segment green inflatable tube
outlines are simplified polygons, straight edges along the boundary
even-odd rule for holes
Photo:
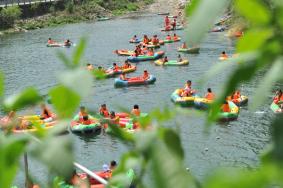
[[[71,122],[70,126],[70,130],[74,133],[83,134],[89,133],[93,133],[101,129],[101,126],[99,120],[89,115],[89,119],[94,122],[88,125],[86,125],[79,123],[78,124],[79,118],[79,117],[80,116],[76,115]]]

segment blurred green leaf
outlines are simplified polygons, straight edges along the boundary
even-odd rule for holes
[[[71,61],[63,52],[59,51],[57,53],[57,57],[64,63],[66,67],[70,68],[74,68],[74,67]]]
[[[7,188],[11,187],[18,170],[20,157],[22,156],[28,141],[26,138],[5,137],[1,132],[0,134],[0,164],[1,168],[0,173],[0,187]]]
[[[211,28],[215,21],[217,17],[224,13],[224,12],[228,5],[230,1],[231,0],[218,0],[216,4],[215,1],[209,0],[200,0],[202,1],[198,3],[198,8],[196,9],[191,17],[190,25],[187,29],[187,40],[190,46],[191,45],[199,44],[201,40],[207,33]]]
[[[133,143],[134,141],[133,134],[131,133],[129,133],[124,130],[120,128],[116,125],[111,123],[108,123],[109,126],[111,130],[110,134],[113,136],[114,136],[122,141],[126,143]]]
[[[243,170],[235,169],[222,169],[215,172],[208,179],[204,181],[203,188],[217,188],[221,187],[238,188],[263,188],[276,186],[281,187],[282,185],[282,172],[279,168],[274,165],[270,165],[270,166],[261,167],[261,168],[254,171]]]
[[[283,80],[283,76],[282,72],[283,68],[283,58],[281,57],[276,60],[276,61],[269,70],[264,77],[262,82],[255,92],[255,95],[252,97],[255,102],[251,104],[251,108],[254,110],[262,104],[265,100],[268,93],[271,89],[276,81],[281,80]]]
[[[127,173],[130,169],[134,169],[140,165],[141,163],[141,161],[137,153],[133,152],[127,152],[129,153],[125,153],[121,158],[118,167],[114,170],[113,174],[113,178],[110,179],[110,187],[116,187],[114,186],[121,187],[130,187],[131,183],[134,181],[133,177],[129,177],[127,174]]]
[[[10,96],[6,99],[4,101],[4,106],[5,110],[9,111],[13,110],[17,110],[25,107],[34,105],[41,101],[42,101],[42,97],[39,94],[36,89],[32,88],[28,88],[18,94]]]
[[[86,40],[83,38],[82,38],[79,43],[74,53],[73,54],[73,65],[77,67],[79,64],[85,50],[86,46]]]
[[[170,129],[163,129],[161,133],[167,148],[168,148],[168,150],[178,158],[181,160],[183,160],[184,156],[184,152],[182,147],[181,146],[181,142],[180,138],[177,134],[177,133]]]
[[[4,84],[5,86],[4,79],[4,73],[3,75],[2,71],[0,71],[0,97],[2,97],[4,93]]]
[[[58,113],[59,117],[64,118],[71,118],[74,114],[78,107],[80,103],[80,96],[71,90],[63,86],[58,86],[50,90],[49,94],[51,98],[53,104],[55,108],[57,113]]]
[[[173,117],[175,116],[174,110],[172,108],[170,109],[167,107],[165,107],[162,112],[161,110],[157,108],[157,109],[152,110],[152,112],[150,112],[149,117],[150,115],[151,119],[155,119],[156,121],[161,122],[167,121]]]
[[[191,3],[190,1],[189,5],[186,6],[186,11],[185,9],[186,13],[187,18],[188,17],[192,15],[196,9],[196,7],[197,9],[199,5],[201,1],[202,0],[191,0]]]
[[[96,69],[93,71],[92,70],[92,75],[97,79],[103,79],[107,78],[107,77],[104,71]]]
[[[86,70],[82,69],[76,69],[68,71],[67,71],[59,75],[59,80],[62,84],[63,85],[67,87],[74,92],[75,92],[81,96],[82,98],[88,96],[90,91],[92,87],[93,79],[92,75]]]
[[[283,146],[282,148],[283,142],[283,128],[282,124],[283,120],[283,116],[282,114],[278,114],[275,120],[273,121],[272,126],[272,132],[271,132],[274,145],[274,148],[272,152],[273,159],[280,162],[282,166],[283,162]]]
[[[162,187],[163,188],[170,188],[174,187],[183,188],[188,188],[188,187],[192,188],[197,187],[196,183],[195,182],[191,176],[186,170],[184,166],[183,165],[183,161],[169,150],[168,149],[164,142],[161,142],[160,140],[152,144],[152,146],[150,152],[151,152],[151,156],[152,162],[151,161],[153,176],[153,182],[155,185],[154,187],[158,188]]]
[[[237,47],[237,52],[241,53],[242,52],[247,52],[254,51],[260,48],[266,43],[267,39],[268,39],[273,35],[273,31],[270,29],[253,29],[255,30],[250,30],[247,32],[245,34],[238,42]]]
[[[142,153],[146,153],[149,149],[150,148],[152,143],[156,142],[157,136],[157,132],[154,128],[154,130],[147,131],[145,130],[137,132],[135,136],[135,148]]]
[[[72,143],[70,137],[66,136],[55,137],[51,136],[53,137],[47,137],[44,139],[39,143],[34,143],[33,147],[32,147],[30,152],[34,158],[35,157],[38,160],[45,164],[49,169],[52,172],[59,176],[64,178],[69,177],[73,169],[73,162],[74,160],[72,150],[73,152]]]
[[[267,8],[258,0],[236,0],[235,3],[235,7],[238,12],[243,16],[248,19],[251,23],[258,24],[268,24],[271,18],[271,14]]]

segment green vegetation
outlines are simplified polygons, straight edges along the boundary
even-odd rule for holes
[[[1,22],[0,30],[1,28],[3,29],[7,28],[12,27],[17,19],[19,19],[22,13],[20,8],[18,6],[14,6],[12,7],[2,8],[4,9],[0,10],[0,24]]]
[[[29,7],[29,13],[32,18],[25,20],[20,20],[21,10],[17,7],[11,7],[4,9],[0,12],[0,21],[1,25],[0,28],[5,29],[13,27],[16,20],[16,27],[22,28],[28,30],[70,23],[74,23],[82,21],[93,20],[100,17],[108,17],[112,15],[120,15],[124,14],[128,12],[135,11],[139,9],[145,5],[147,5],[153,2],[153,0],[145,0],[141,1],[133,0],[112,0],[108,1],[96,0],[89,0],[73,3],[76,1],[68,0],[63,3],[63,9],[55,3],[51,5],[44,16],[37,17],[39,12],[43,7],[39,4],[34,4]]]
[[[162,127],[163,123],[174,117],[178,109],[166,109],[162,110],[153,110],[148,118],[141,120],[143,130],[135,134],[130,134],[112,126],[113,135],[127,145],[130,150],[120,159],[120,164],[111,181],[109,188],[113,185],[128,185],[125,181],[125,172],[130,168],[137,169],[135,181],[138,187],[186,188],[203,187],[201,188],[235,187],[248,188],[279,187],[283,187],[283,150],[282,146],[283,142],[283,114],[277,115],[271,125],[271,145],[262,156],[261,166],[257,170],[220,169],[200,183],[186,170],[183,162],[184,153],[177,130]],[[49,132],[41,130],[34,135],[26,135],[18,137],[0,132],[0,187],[9,188],[19,168],[18,162],[25,151],[48,167],[50,174],[65,177],[71,174],[73,158],[71,141],[65,137],[56,136],[64,127],[76,111],[81,99],[87,96],[92,86],[92,76],[88,71],[79,69],[85,46],[85,40],[81,40],[71,59],[60,52],[59,57],[69,69],[59,75],[59,85],[49,91],[56,112],[63,121],[57,129]],[[207,74],[203,81],[207,81],[211,76],[236,64],[238,66],[224,82],[224,90],[208,113],[208,123],[214,121],[220,105],[224,98],[234,90],[241,83],[251,80],[258,71],[265,70],[265,75],[253,98],[252,109],[257,108],[264,100],[272,86],[277,82],[282,83],[283,79],[283,44],[283,25],[281,17],[283,16],[283,5],[281,1],[245,0],[235,0],[235,9],[250,26],[243,37],[237,43],[237,52],[241,53],[238,57],[216,67]],[[203,0],[192,9],[187,9],[191,18],[189,30],[187,35],[189,41],[195,44],[201,41],[215,20],[228,5],[228,1],[213,0]],[[18,109],[39,103],[39,95],[36,89],[28,89],[17,95],[6,98],[3,95],[4,91],[4,78],[1,73],[0,80],[0,94],[2,106],[11,109]],[[153,185],[147,186],[144,175],[150,172]],[[146,131],[147,124],[154,124],[154,128]],[[204,12],[210,15],[209,20]],[[270,6],[263,6],[266,2]],[[82,85],[81,80],[85,80]]]

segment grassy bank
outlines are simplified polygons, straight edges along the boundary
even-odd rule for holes
[[[25,7],[25,11],[21,8],[17,7],[2,9],[0,13],[0,34],[11,33],[13,32],[31,30],[41,28],[54,26],[71,23],[75,23],[83,21],[94,20],[104,17],[111,17],[121,15],[129,12],[136,11],[140,9],[149,4],[153,3],[154,0],[111,0],[107,1],[101,0],[91,0],[79,1],[67,0],[67,1],[55,3],[47,5],[42,4],[32,5],[28,7]],[[7,16],[11,18],[8,23],[2,24],[3,20],[7,20]],[[4,18],[2,12],[5,12]]]

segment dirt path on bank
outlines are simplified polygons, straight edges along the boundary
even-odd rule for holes
[[[149,6],[148,11],[152,13],[170,13],[170,15],[179,15],[177,14],[181,11],[182,13],[184,9],[181,6],[180,8],[180,4],[183,4],[184,0],[155,0],[155,2],[151,5]]]

